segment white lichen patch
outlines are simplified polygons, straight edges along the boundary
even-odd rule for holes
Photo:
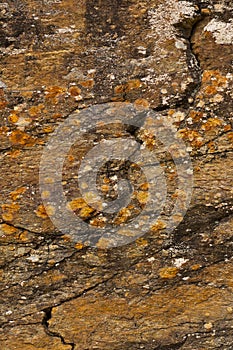
[[[0,88],[4,88],[3,89],[7,88],[7,86],[4,82],[0,80]]]
[[[220,21],[214,18],[205,26],[204,31],[207,31],[212,33],[214,37],[217,44],[233,44],[233,22],[231,18],[228,23],[226,22]]]
[[[195,15],[197,9],[196,6],[186,1],[179,2],[175,1],[166,0],[164,3],[154,8],[152,8],[148,11],[149,21],[150,25],[153,30],[154,34],[157,38],[158,41],[164,41],[164,39],[168,39],[174,36],[175,30],[174,24],[179,23],[182,19],[187,18],[193,18]]]
[[[180,49],[185,50],[187,49],[187,45],[184,39],[178,39],[180,40],[176,40],[175,44],[176,48]]]

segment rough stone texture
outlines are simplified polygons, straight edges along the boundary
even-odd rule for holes
[[[232,221],[233,201],[232,184],[233,170],[232,133],[233,63],[232,4],[228,0],[167,1],[163,0],[79,1],[70,0],[46,1],[11,0],[0,3],[0,73],[0,158],[2,173],[0,198],[1,286],[1,328],[0,341],[2,350],[25,349],[114,349],[181,350],[233,349],[233,320]],[[178,130],[179,135],[185,142],[192,158],[195,180],[191,205],[183,221],[172,234],[166,234],[164,226],[158,227],[129,245],[110,249],[91,248],[72,242],[55,228],[45,212],[39,192],[39,164],[44,145],[55,128],[73,112],[95,104],[108,102],[119,103],[130,102],[152,108],[167,118]],[[71,152],[65,165],[68,197],[72,200],[77,194],[74,173],[74,158],[80,159],[94,141],[89,134],[89,139]],[[127,129],[120,135],[135,136],[143,143],[150,146],[150,138]],[[166,163],[171,193],[176,182],[168,166],[172,166],[167,158]],[[91,213],[84,210],[80,215],[88,219]]]

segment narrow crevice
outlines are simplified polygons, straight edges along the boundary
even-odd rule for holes
[[[18,229],[22,231],[26,230],[27,232],[32,234],[41,235],[41,233],[39,232],[34,231],[30,230],[25,227],[19,225],[15,225],[10,222],[5,220],[1,220],[0,223],[1,224],[5,224],[11,227],[11,228]]]
[[[79,298],[88,292],[93,290],[99,286],[100,285],[107,282],[113,278],[118,274],[116,273],[115,273],[107,279],[96,284],[84,290],[80,293],[79,294],[59,302],[59,304],[43,309],[44,315],[42,322],[43,328],[44,326],[45,331],[48,335],[53,337],[60,338],[62,344],[71,346],[71,350],[75,350],[75,344],[73,343],[66,342],[64,338],[60,333],[51,331],[49,328],[49,321],[52,317],[52,310],[54,307],[58,307],[65,303],[75,299]]]
[[[192,26],[190,30],[190,33],[187,39],[188,44],[189,56],[189,61],[188,63],[192,70],[194,76],[195,82],[195,86],[191,86],[190,96],[193,100],[193,102],[189,104],[189,107],[191,107],[195,101],[195,99],[201,87],[203,71],[201,67],[201,63],[198,56],[195,51],[194,46],[193,40],[192,40],[198,27],[200,23],[206,17],[201,14],[201,10],[199,7],[199,15],[197,19]]]
[[[61,343],[64,345],[68,345],[71,347],[70,350],[74,350],[75,348],[75,344],[70,342],[66,342],[64,338],[60,333],[49,330],[49,321],[52,317],[52,307],[50,307],[43,310],[44,314],[44,316],[42,320],[42,324],[44,328],[46,334],[52,337],[60,339]]]
[[[183,104],[182,102],[175,108],[181,107],[190,109],[189,108],[193,106],[195,102],[195,99],[200,89],[202,81],[202,75],[203,71],[201,67],[201,63],[199,58],[194,48],[195,44],[193,41],[193,38],[200,23],[208,16],[202,12],[202,7],[198,2],[197,4],[198,8],[196,16],[192,19],[192,24],[182,23],[177,23],[175,26],[180,33],[180,37],[186,40],[188,46],[187,49],[187,64],[192,74],[194,81],[188,87],[185,93],[186,94],[183,100]],[[188,101],[192,98],[192,102]]]

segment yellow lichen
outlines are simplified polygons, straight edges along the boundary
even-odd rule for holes
[[[179,271],[179,269],[175,267],[164,267],[159,270],[159,275],[161,278],[170,279],[175,278]]]
[[[102,228],[106,226],[106,218],[102,217],[98,218],[95,218],[91,220],[90,219],[90,224],[93,226],[97,227],[101,227]]]
[[[129,209],[127,208],[122,208],[119,212],[117,216],[114,221],[115,226],[116,225],[120,225],[120,224],[125,222],[130,217],[131,213]]]
[[[97,247],[101,249],[105,249],[108,248],[111,242],[107,239],[105,238],[100,238],[98,242],[96,244]]]
[[[148,200],[148,192],[142,191],[137,191],[139,192],[135,192],[137,200],[142,204],[146,204]]]
[[[55,207],[51,205],[46,205],[45,208],[46,211],[49,216],[53,216],[55,213]]]
[[[136,241],[137,246],[141,247],[145,247],[149,245],[147,244],[149,244],[147,240],[141,237],[142,238],[138,238]]]
[[[42,199],[45,199],[50,197],[50,192],[48,191],[42,191],[41,196]]]
[[[72,200],[73,201],[68,202],[67,207],[70,209],[76,211],[74,210],[80,209],[86,206],[87,204],[83,198],[76,198]]]
[[[50,133],[54,131],[54,126],[47,126],[43,128],[43,132],[46,133]]]
[[[135,99],[134,105],[136,108],[137,109],[143,109],[141,108],[145,109],[148,109],[150,105],[148,101],[145,99],[137,99],[136,101]]]
[[[203,266],[199,264],[196,264],[191,266],[191,270],[195,271],[201,268]]]
[[[21,187],[17,189],[16,190],[11,192],[10,195],[13,201],[17,200],[24,192],[25,194],[26,188],[27,187]]]
[[[89,206],[86,206],[82,208],[79,213],[82,218],[86,218],[90,216],[90,213],[91,215],[94,211],[94,210],[93,208]]]
[[[158,221],[154,224],[153,225],[150,229],[153,233],[154,232],[165,229],[166,227],[166,223],[161,220],[156,220]]]

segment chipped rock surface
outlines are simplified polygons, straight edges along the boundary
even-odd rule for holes
[[[233,148],[232,109],[233,90],[232,3],[226,0],[186,1],[181,0],[95,1],[54,0],[35,1],[19,0],[15,2],[4,0],[0,5],[0,154],[1,172],[0,211],[0,287],[1,291],[0,334],[1,349],[5,350],[128,349],[164,350],[179,349],[186,350],[233,349],[233,274],[232,255],[233,227]],[[86,154],[99,143],[107,144],[111,138],[138,142],[141,150],[155,151],[155,156],[146,163],[147,175],[152,177],[154,166],[161,165],[162,171],[155,173],[159,180],[161,172],[167,180],[160,185],[168,193],[160,218],[145,234],[134,237],[131,231],[124,229],[126,223],[133,221],[147,207],[149,188],[146,175],[135,165],[114,159],[103,165],[98,174],[98,188],[106,202],[116,200],[119,187],[118,178],[132,181],[132,197],[117,214],[105,213],[91,191],[86,194],[88,203],[82,198],[78,180],[78,171]],[[59,126],[73,115],[77,117],[70,125],[79,129],[83,114],[87,124],[93,125],[93,118],[98,117],[96,127],[89,132],[84,130],[81,138],[70,148],[62,166],[62,187],[67,200],[66,209],[97,230],[112,225],[116,228],[120,243],[130,236],[131,242],[108,248],[109,241],[94,236],[96,247],[89,246],[88,242],[76,241],[60,230],[53,220],[58,210],[55,203],[45,206],[52,194],[48,191],[40,191],[41,159],[48,141]],[[185,168],[185,175],[180,179],[176,169],[182,156],[176,154],[176,147],[169,149],[178,161],[173,159],[152,134],[163,117],[167,126],[172,129],[190,156],[192,167]],[[112,120],[114,113],[131,120],[126,112],[132,105],[141,117],[129,127]],[[187,181],[190,176],[194,177],[188,209],[183,207],[186,194],[176,186]],[[175,230],[168,230],[167,220],[177,199],[179,210],[171,217]],[[137,231],[154,216],[150,208],[139,221]],[[158,123],[154,125],[142,111],[153,111]],[[91,160],[83,169],[84,175],[92,170],[93,164]],[[133,153],[129,145],[123,150],[127,156]],[[61,153],[57,152],[51,159],[60,161]],[[69,144],[65,137],[56,146]],[[96,116],[89,111],[100,105]],[[47,177],[47,184],[53,184],[54,178]],[[108,151],[103,151],[103,156],[108,157]],[[155,193],[160,201],[161,192]],[[57,167],[51,163],[51,171]]]

